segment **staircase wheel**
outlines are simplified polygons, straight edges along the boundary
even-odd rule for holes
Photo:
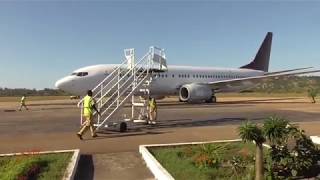
[[[128,131],[127,130],[127,126],[126,122],[121,122],[119,127],[119,131],[122,132]]]

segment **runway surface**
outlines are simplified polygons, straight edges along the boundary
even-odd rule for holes
[[[158,117],[158,122],[156,126],[140,125],[130,126],[129,132],[121,133],[114,131],[104,131],[100,133],[98,138],[92,139],[88,134],[82,142],[74,135],[78,131],[79,125],[80,110],[75,106],[75,101],[62,100],[52,101],[36,101],[31,104],[29,111],[13,111],[18,105],[14,103],[0,103],[0,141],[2,142],[0,148],[0,153],[47,150],[66,149],[72,149],[79,148],[84,156],[81,158],[83,163],[89,161],[94,164],[100,163],[103,158],[111,160],[108,155],[117,153],[119,157],[126,156],[131,157],[139,162],[138,145],[146,144],[184,142],[229,139],[238,138],[237,133],[237,126],[248,119],[257,122],[261,122],[267,117],[273,115],[284,117],[293,122],[297,123],[311,135],[318,135],[320,131],[320,104],[311,104],[307,98],[296,97],[282,98],[244,97],[246,98],[232,97],[218,99],[221,102],[214,104],[195,104],[197,105],[173,102],[171,99],[159,102]],[[132,171],[140,170],[141,172],[135,179],[145,179],[152,178],[151,174],[141,165],[136,164],[137,169],[132,169]],[[94,179],[104,178],[103,172],[108,172],[108,170],[99,168],[101,164],[95,168]],[[92,179],[93,174],[91,174],[82,179]],[[110,173],[118,171],[109,168]],[[129,111],[127,107],[124,111]],[[114,179],[120,179],[115,176]],[[111,157],[118,157],[114,155]]]

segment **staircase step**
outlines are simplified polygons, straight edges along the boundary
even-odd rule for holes
[[[149,92],[149,89],[139,89],[140,92]]]
[[[144,103],[132,103],[133,106],[142,107],[146,106],[145,105]]]
[[[132,121],[135,123],[146,123],[147,121],[148,120],[143,120],[137,119]]]

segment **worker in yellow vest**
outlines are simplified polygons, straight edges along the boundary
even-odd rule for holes
[[[28,109],[25,102],[26,100],[26,95],[23,95],[20,102],[20,106],[19,110],[20,112],[23,106],[27,111]]]
[[[93,126],[93,115],[94,109],[100,116],[100,112],[97,109],[95,105],[95,102],[93,98],[92,97],[92,91],[90,90],[88,90],[87,94],[84,98],[83,103],[83,116],[84,116],[86,120],[84,124],[82,126],[80,130],[77,134],[78,138],[82,140],[82,135],[89,129],[90,129],[92,138],[93,137],[97,137],[96,133]]]
[[[149,121],[150,119],[149,124],[156,124],[156,122],[155,122],[157,118],[157,104],[155,100],[155,98],[153,98],[149,97]]]

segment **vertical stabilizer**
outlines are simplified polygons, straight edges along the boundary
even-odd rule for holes
[[[268,72],[270,55],[271,50],[272,38],[272,32],[268,32],[256,55],[253,61],[246,65],[241,67],[242,68],[257,70]]]

